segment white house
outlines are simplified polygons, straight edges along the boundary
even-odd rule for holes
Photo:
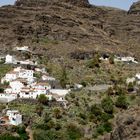
[[[33,78],[34,71],[32,70],[21,69],[19,72],[19,78],[25,78],[26,79]]]
[[[9,83],[9,84],[12,89],[12,93],[16,93],[16,94],[20,93],[21,89],[24,87],[23,83],[22,83],[19,81],[13,81]]]
[[[43,83],[41,82],[36,84],[32,87],[34,88],[37,95],[43,94],[47,94],[48,90],[52,89],[51,88],[51,86],[47,83]]]
[[[137,80],[140,80],[140,73],[137,73],[135,76]]]
[[[41,68],[35,68],[36,73],[37,72],[40,72],[46,74],[47,73],[45,69],[46,68],[39,69]]]
[[[21,98],[29,98],[36,99],[37,98],[37,94],[36,94],[34,89],[29,87],[26,87],[22,88],[20,93],[19,96]]]
[[[9,55],[6,55],[5,59],[5,63],[8,64],[14,63],[13,62],[13,56],[12,56],[8,54]]]
[[[43,75],[42,78],[43,81],[54,81],[57,80],[53,77],[47,76],[48,75]]]
[[[16,47],[15,49],[18,51],[29,51],[29,47],[28,46],[24,46],[22,47]]]
[[[138,63],[135,59],[134,57],[128,56],[126,57],[118,57],[113,60],[117,61],[128,62],[132,62],[137,64]]]
[[[9,82],[14,80],[18,78],[19,74],[18,76],[18,72],[14,71],[12,71],[8,73],[5,75],[6,76],[2,78],[1,81],[2,85],[4,82]]]
[[[18,112],[20,111],[14,110],[8,110],[6,114],[7,117],[8,115],[9,121],[9,125],[15,125],[16,126],[22,124],[22,115]]]
[[[134,77],[130,78],[127,78],[126,81],[127,84],[132,83],[134,83],[136,80],[136,78]]]

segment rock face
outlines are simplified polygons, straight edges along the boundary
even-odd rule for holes
[[[130,14],[135,14],[140,15],[140,1],[139,1],[137,2],[136,2],[131,6],[129,11],[127,12]]]
[[[117,117],[116,123],[116,127],[114,131],[113,131],[111,135],[110,140],[139,140],[140,136],[140,115],[139,117],[140,111],[140,107],[135,107],[137,108],[132,108],[127,111],[128,112],[123,113]]]

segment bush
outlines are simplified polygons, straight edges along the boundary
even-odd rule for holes
[[[111,114],[113,113],[113,107],[114,109],[113,104],[114,104],[111,98],[109,97],[106,98],[101,101],[101,105],[105,112]]]
[[[42,104],[47,105],[48,103],[48,99],[45,94],[41,94],[38,98],[38,101]]]
[[[92,135],[97,138],[99,135],[102,135],[106,132],[111,132],[112,130],[112,125],[108,122],[101,124],[97,126],[95,133]]]
[[[79,127],[72,123],[68,125],[67,128],[67,132],[69,139],[70,140],[77,140],[83,137],[83,135],[82,131]]]
[[[92,105],[91,108],[91,113],[92,113],[96,116],[103,114],[102,113],[102,111],[100,107],[98,106],[100,105],[94,104],[96,105]]]
[[[129,104],[127,101],[126,96],[122,95],[120,95],[117,99],[115,104],[117,108],[118,107],[123,109],[127,109]]]
[[[113,115],[105,113],[102,113],[101,115],[97,117],[98,120],[103,122],[107,122],[109,120],[113,118]]]
[[[12,134],[0,134],[0,140],[23,140],[19,137],[17,137],[10,135]]]

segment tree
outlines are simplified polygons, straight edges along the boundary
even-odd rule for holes
[[[62,73],[60,79],[60,83],[62,87],[62,88],[66,88],[67,82],[68,84],[68,79],[66,69],[64,66],[62,69]]]
[[[48,99],[45,94],[41,94],[38,98],[38,101],[42,104],[46,105],[48,103]]]
[[[117,108],[118,107],[123,109],[127,109],[129,104],[127,101],[126,96],[122,95],[120,95],[117,99],[115,104]]]
[[[113,112],[113,107],[114,109],[113,104],[113,102],[111,98],[109,97],[107,97],[101,101],[102,108],[103,108],[106,113],[112,114]]]

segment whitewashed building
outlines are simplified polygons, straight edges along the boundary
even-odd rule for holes
[[[137,80],[140,80],[140,73],[137,73],[135,76]]]
[[[37,95],[43,94],[47,94],[48,90],[52,89],[51,88],[51,86],[47,83],[43,83],[41,82],[36,84],[32,87],[34,88]]]
[[[19,74],[18,76],[18,72],[14,71],[12,71],[10,72],[5,75],[6,76],[2,78],[1,81],[2,85],[4,82],[10,82],[18,78]]]
[[[9,83],[9,84],[12,89],[12,93],[16,93],[16,94],[20,93],[21,89],[24,87],[23,83],[22,83],[19,81],[13,81]]]
[[[22,47],[16,47],[15,49],[18,51],[29,51],[29,47],[28,46],[24,46]]]
[[[19,78],[27,78],[25,79],[33,78],[34,71],[32,70],[21,69],[19,72]]]
[[[6,55],[5,59],[5,63],[8,64],[12,64],[13,62],[13,56],[12,56],[8,54],[9,55]]]
[[[18,112],[20,111],[14,110],[8,110],[6,114],[7,117],[8,115],[9,121],[9,125],[15,125],[16,126],[22,124],[22,115]]]
[[[54,81],[57,80],[53,77],[47,76],[48,75],[43,75],[42,78],[43,81]]]

